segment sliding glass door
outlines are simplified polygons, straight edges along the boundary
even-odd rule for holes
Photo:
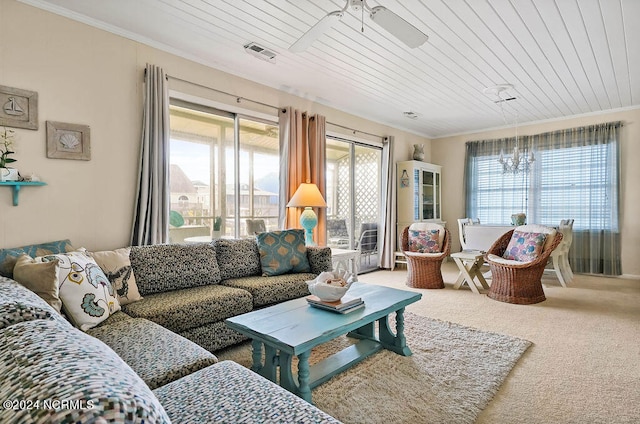
[[[173,100],[170,109],[170,184],[171,210],[170,241],[176,243],[207,240],[212,238],[248,236],[251,232],[247,227],[247,219],[261,222],[266,229],[275,229],[277,225],[279,182],[278,173],[279,154],[278,127],[276,123],[245,117],[204,106]]]
[[[327,229],[328,246],[340,248],[357,249],[361,251],[361,270],[377,268],[378,236],[381,198],[381,166],[382,152],[381,147],[365,145],[348,140],[329,137],[327,141]]]

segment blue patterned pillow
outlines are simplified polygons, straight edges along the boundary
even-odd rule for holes
[[[426,230],[410,230],[408,232],[408,243],[409,251],[423,253],[440,253],[440,247],[438,243],[440,233],[438,229]]]
[[[529,262],[538,258],[544,246],[547,234],[543,233],[529,232],[522,232],[515,230],[502,258],[524,262]]]
[[[261,233],[257,235],[257,242],[260,255],[260,259],[263,276],[270,276],[279,275],[291,272],[293,273],[310,272],[310,267],[307,256],[307,250],[305,244],[304,230],[297,229]]]
[[[0,275],[6,277],[13,278],[13,269],[17,260],[23,253],[33,257],[70,252],[75,250],[69,239],[50,242],[13,248],[0,249]]]

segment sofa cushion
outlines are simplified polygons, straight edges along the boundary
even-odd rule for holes
[[[245,290],[249,292],[253,298],[253,305],[256,307],[268,305],[287,300],[306,296],[310,294],[306,280],[313,280],[317,275],[310,273],[298,273],[296,274],[286,274],[270,277],[264,277],[260,276],[231,279],[222,281],[221,285]]]
[[[17,282],[6,277],[0,277],[0,329],[5,328],[18,323],[40,319],[47,320],[55,320],[68,327],[72,328],[70,323],[52,307],[36,294]]]
[[[340,423],[335,419],[304,400],[257,374],[232,361],[223,361],[154,390],[154,392],[165,408],[169,416],[174,422],[184,424],[197,424],[210,422],[236,423]]]
[[[77,328],[84,330],[94,327],[116,311],[120,310],[120,305],[112,285],[94,259],[89,256],[86,251],[82,250],[60,254],[50,255],[34,258],[39,262],[59,261],[58,279],[59,295],[62,301],[64,311]]]
[[[113,314],[110,315],[107,319],[103,321],[95,327],[93,328],[98,328],[103,326],[107,326],[121,321],[133,319],[131,316],[122,311],[118,311]]]
[[[217,358],[205,349],[183,337],[165,328],[146,319],[134,318],[114,323],[110,325],[88,330],[87,333],[101,340],[114,350],[142,379],[152,389],[156,388],[213,364],[217,362]]]
[[[211,285],[187,289],[146,295],[143,300],[125,305],[123,307],[124,312],[134,317],[145,318],[173,331],[178,332],[206,324],[223,320],[229,317],[250,311],[253,305],[251,294],[246,291],[220,285]]]
[[[179,334],[211,352],[215,352],[223,348],[234,345],[243,341],[248,340],[248,338],[240,333],[233,330],[226,325],[224,321],[219,321],[212,323],[206,324],[179,332]]]
[[[260,259],[263,276],[270,276],[279,275],[287,273],[310,272],[310,268],[307,256],[305,242],[304,230],[294,229],[285,230],[261,233],[257,235],[257,242],[260,255]]]
[[[38,295],[50,305],[58,312],[61,312],[62,302],[59,296],[58,278],[59,268],[59,261],[54,261],[42,263],[36,261],[28,255],[24,254],[17,259],[14,269],[14,279]]]
[[[32,423],[97,423],[106,422],[129,423],[170,423],[169,419],[163,407],[145,383],[116,353],[101,341],[75,329],[55,321],[37,320],[13,325],[0,333],[0,374],[4,377],[0,382],[0,399],[9,399],[42,402],[38,408],[0,409],[0,422],[5,424]],[[47,407],[44,400],[75,401],[62,407]]]
[[[178,290],[193,287],[217,284],[220,280],[220,273],[214,249],[210,244],[196,244],[190,245],[168,244],[160,245],[138,246],[131,247],[130,259],[138,288],[142,296],[174,290]]]
[[[11,278],[13,277],[13,269],[17,258],[23,254],[26,254],[32,257],[41,256],[49,254],[53,254],[69,252],[75,250],[70,241],[68,240],[60,240],[56,241],[32,245],[28,245],[14,248],[10,248],[0,249],[0,276],[3,276]]]
[[[213,243],[216,253],[218,263],[220,270],[220,276],[221,280],[240,277],[260,275],[261,271],[260,256],[257,243],[253,237],[246,239],[216,239]]]
[[[90,254],[103,271],[116,291],[119,301],[121,305],[127,304],[142,299],[138,290],[134,273],[133,273],[129,256],[131,248],[129,247],[109,251],[89,252]]]

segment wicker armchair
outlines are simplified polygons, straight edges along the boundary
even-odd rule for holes
[[[508,246],[514,230],[511,230],[503,235],[494,243],[485,256],[485,261],[490,265],[492,276],[492,282],[487,296],[498,301],[516,304],[532,304],[541,302],[546,299],[541,282],[541,278],[551,252],[556,248],[563,238],[562,232],[555,232],[552,239],[545,244],[541,253],[535,260],[528,262],[507,261],[502,259],[503,254]],[[492,257],[495,254],[498,258]]]
[[[402,249],[407,261],[407,268],[408,272],[406,286],[417,288],[436,289],[444,288],[444,283],[441,271],[441,265],[443,261],[450,253],[450,234],[448,230],[441,226],[439,226],[444,233],[440,253],[419,253],[409,251],[408,231],[410,227],[405,228],[402,235]]]

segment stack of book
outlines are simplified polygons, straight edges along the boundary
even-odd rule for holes
[[[323,301],[315,295],[311,295],[306,298],[310,306],[331,311],[336,313],[345,314],[364,307],[364,301],[359,297],[354,297],[346,295],[341,298],[340,300],[332,302]]]

